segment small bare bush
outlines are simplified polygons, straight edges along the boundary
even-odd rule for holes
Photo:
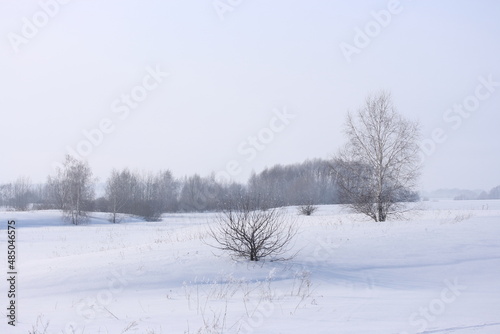
[[[298,211],[300,215],[310,216],[315,213],[318,209],[318,207],[313,205],[303,205],[298,208]]]
[[[258,261],[266,257],[272,257],[276,260],[285,260],[279,257],[288,251],[291,242],[296,234],[296,228],[294,222],[289,221],[283,210],[274,208],[265,210],[259,209],[251,209],[250,200],[237,205],[235,209],[231,209],[224,211],[217,216],[215,227],[210,228],[209,234],[217,243],[213,247],[223,250],[228,251],[236,256],[246,258],[252,261]]]

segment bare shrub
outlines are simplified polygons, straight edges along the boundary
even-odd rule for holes
[[[314,205],[308,204],[310,205],[303,205],[298,208],[298,210],[299,214],[307,216],[310,216],[315,213],[318,209],[318,207]]]
[[[252,261],[258,261],[266,257],[273,257],[274,260],[286,260],[279,257],[288,251],[291,242],[296,234],[296,228],[294,222],[290,221],[284,213],[282,209],[274,208],[265,210],[259,209],[252,209],[251,201],[246,200],[239,203],[235,209],[229,209],[224,211],[216,217],[216,222],[215,227],[210,228],[209,233],[218,245],[211,245],[219,249],[227,251],[236,256],[246,258]]]

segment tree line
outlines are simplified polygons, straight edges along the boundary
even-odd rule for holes
[[[169,170],[153,172],[144,172],[132,171],[126,168],[119,170],[112,170],[105,182],[103,196],[96,196],[97,179],[93,177],[92,170],[87,162],[78,160],[68,155],[60,169],[48,177],[45,184],[34,185],[28,177],[21,177],[12,183],[0,185],[0,206],[7,207],[17,211],[54,209],[62,210],[64,218],[74,224],[80,224],[88,220],[88,212],[110,212],[110,221],[117,224],[126,214],[139,216],[149,221],[159,220],[162,213],[222,211],[236,207],[242,198],[254,198],[255,207],[266,208],[308,204],[315,205],[341,203],[328,160],[318,159],[290,165],[277,165],[266,169],[259,173],[252,173],[247,183],[217,181],[215,174],[203,176],[197,174],[177,179]]]
[[[469,192],[464,191],[463,190],[461,194],[454,197],[454,200],[477,200],[500,199],[500,186],[498,186],[493,188],[489,191],[482,191],[478,194],[473,191],[467,191]]]

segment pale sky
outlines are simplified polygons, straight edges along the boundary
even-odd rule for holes
[[[391,91],[396,108],[405,116],[421,123],[426,157],[421,183],[421,189],[455,188],[489,189],[500,184],[500,1],[416,1],[232,0],[136,0],[59,0],[25,1],[1,0],[0,5],[0,70],[1,150],[0,183],[9,182],[22,175],[30,176],[34,182],[43,182],[66,153],[75,152],[88,160],[95,174],[103,183],[113,167],[146,170],[170,169],[177,177],[198,173],[222,172],[244,182],[253,170],[258,172],[271,165],[301,162],[309,158],[331,158],[344,142],[342,128],[347,111],[358,109],[367,95],[383,90]]]

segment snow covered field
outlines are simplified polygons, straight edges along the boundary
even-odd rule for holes
[[[291,261],[251,263],[245,260],[235,260],[208,245],[207,228],[214,214],[165,214],[163,221],[154,223],[131,220],[115,225],[108,223],[104,214],[94,214],[89,225],[72,226],[62,222],[58,211],[26,212],[0,212],[1,271],[7,274],[7,219],[16,219],[18,256],[17,309],[18,322],[15,328],[7,325],[7,281],[2,279],[0,296],[1,316],[0,333],[147,333],[151,334],[188,333],[455,333],[500,333],[500,201],[441,201],[420,203],[420,209],[404,220],[375,223],[357,215],[346,213],[337,206],[323,206],[311,217],[296,216],[295,208],[288,208],[288,214],[296,218],[299,230],[293,250],[299,253]]]

